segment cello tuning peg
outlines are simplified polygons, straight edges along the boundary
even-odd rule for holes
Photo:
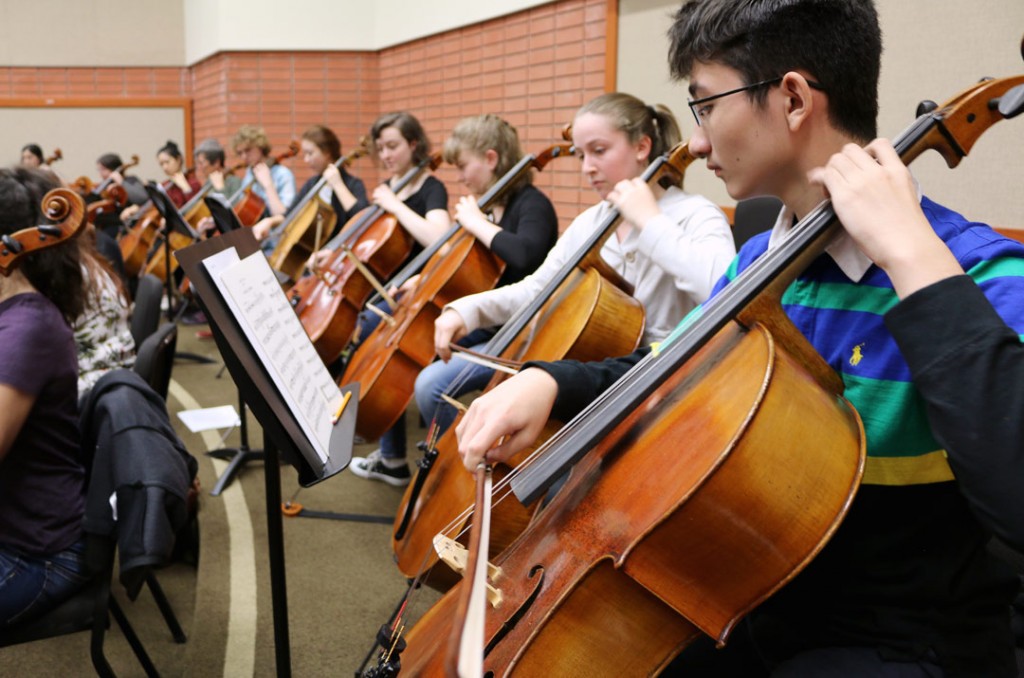
[[[916,111],[916,115],[920,116],[935,110],[938,106],[934,101],[928,100],[922,100],[918,105]]]
[[[1006,119],[1012,118],[1024,111],[1024,85],[1019,85],[1012,88],[1002,96],[992,101],[990,105],[997,106],[1000,113]]]

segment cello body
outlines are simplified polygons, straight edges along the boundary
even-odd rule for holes
[[[259,196],[255,194],[251,186],[244,189],[241,196],[233,203],[233,209],[241,224],[246,227],[252,227],[260,220],[266,208],[265,201]]]
[[[733,322],[721,331],[577,463],[565,485],[524,532],[494,563],[504,574],[495,582],[503,601],[486,615],[484,670],[496,675],[655,675],[687,645],[704,632],[724,644],[738,620],[788,582],[819,552],[849,507],[864,467],[864,434],[858,415],[834,390],[827,389],[761,325],[746,329]],[[445,665],[444,645],[436,639],[449,636],[461,582],[412,627],[401,663],[408,675],[438,675]]]
[[[162,217],[155,206],[151,205],[142,212],[135,224],[119,239],[119,245],[124,263],[125,271],[129,277],[138,276],[146,265],[147,260],[159,233]]]
[[[359,314],[374,288],[366,272],[378,280],[387,280],[408,257],[412,249],[413,238],[400,224],[396,218],[379,206],[371,205],[352,217],[328,245],[332,252],[326,263],[312,275],[300,279],[288,292],[288,297],[311,341],[325,363],[331,364],[347,346],[356,327]],[[441,161],[440,154],[434,153],[399,179],[392,189],[398,194],[426,169],[435,169]]]
[[[403,414],[412,396],[416,376],[434,359],[433,344],[434,322],[444,305],[455,299],[492,288],[501,275],[505,264],[468,232],[461,229],[425,266],[415,290],[399,299],[391,314],[395,321],[394,325],[382,322],[354,353],[339,384],[358,382],[360,386],[360,413],[356,425],[357,432],[368,439],[378,438]]]
[[[286,274],[293,280],[299,280],[309,257],[324,246],[333,232],[337,221],[337,216],[332,208],[317,196],[303,205],[300,212],[293,216],[269,258],[271,267]]]
[[[592,267],[572,274],[524,329],[512,341],[501,357],[517,361],[570,359],[592,361],[629,353],[636,348],[643,334],[644,314],[641,304]],[[453,528],[460,535],[471,517],[460,512],[473,501],[474,487],[472,477],[466,473],[458,454],[454,422],[436,445],[437,457],[418,491],[414,492],[415,485],[408,486],[396,515],[392,544],[399,570],[408,577],[418,576],[437,562],[432,542],[434,534]],[[491,556],[499,554],[526,525],[531,511],[515,502],[505,502],[494,508],[491,523]],[[455,581],[446,570],[431,570],[426,583],[443,591]],[[509,465],[499,464],[495,470],[496,479],[508,473],[526,454],[519,454]],[[414,502],[409,518],[411,529],[400,529],[410,502]],[[538,444],[557,430],[549,424]],[[503,376],[498,372],[486,390],[499,383]]]
[[[287,294],[303,326],[321,358],[328,364],[336,359],[347,345],[356,327],[358,316],[373,290],[369,281],[345,253],[342,247],[332,253],[331,257],[318,274],[301,278]],[[365,229],[351,247],[351,251],[379,279],[387,279],[407,258],[412,247],[412,238],[392,215],[381,210],[381,214]],[[377,208],[370,206],[349,220],[356,223]]]

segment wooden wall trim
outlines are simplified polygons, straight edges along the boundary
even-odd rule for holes
[[[605,92],[617,91],[618,34],[619,16],[619,0],[607,0],[606,13]]]

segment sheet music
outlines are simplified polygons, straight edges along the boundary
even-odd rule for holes
[[[240,261],[235,249],[230,248],[205,259],[203,263],[248,340],[267,369],[269,375],[323,463],[328,461],[333,416],[342,399],[340,391],[314,348],[300,322],[290,305],[264,255],[259,251]]]

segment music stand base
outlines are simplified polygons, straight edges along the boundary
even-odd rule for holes
[[[219,496],[241,470],[246,463],[253,460],[264,460],[265,456],[262,450],[254,450],[247,447],[240,448],[225,448],[208,452],[208,456],[224,459],[230,459],[228,466],[218,479],[210,495]]]
[[[175,352],[175,359],[182,359],[191,361],[202,364],[212,364],[217,362],[217,360],[197,354],[189,352]]]

